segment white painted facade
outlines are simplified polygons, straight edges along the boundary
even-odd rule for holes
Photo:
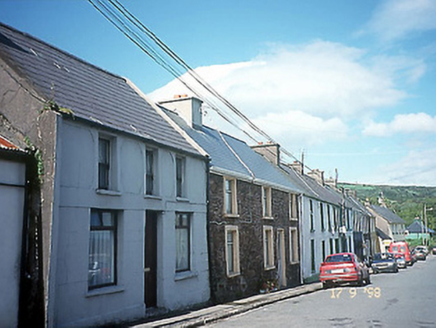
[[[0,265],[1,269],[0,282],[0,289],[1,293],[0,302],[0,327],[17,327],[18,323],[19,293],[22,241],[22,235],[24,214],[25,196],[25,172],[26,168],[24,163],[6,160],[0,158],[0,210],[1,208],[0,223],[1,227],[0,232]]]
[[[301,247],[302,252],[301,261],[302,280],[308,282],[315,281],[319,273],[320,265],[329,254],[345,251],[354,252],[354,248],[352,228],[352,218],[350,215],[350,224],[341,229],[341,210],[338,205],[330,204],[307,196],[303,194],[300,198],[301,206]],[[322,213],[323,220],[321,220],[321,207],[323,208]],[[345,239],[346,245],[346,250],[343,244]]]
[[[57,151],[53,229],[53,239],[48,312],[53,327],[87,326],[135,319],[147,315],[144,300],[144,254],[146,211],[157,211],[157,307],[174,310],[209,301],[209,282],[206,225],[206,206],[207,164],[203,159],[176,153],[172,150],[149,144],[138,138],[132,138],[125,134],[118,134],[74,121],[59,118],[57,133]],[[116,268],[116,285],[89,290],[88,278],[91,208],[117,211]],[[175,222],[177,212],[191,213],[190,234],[190,270],[176,274],[176,244]],[[112,147],[111,190],[98,190],[98,144],[99,136],[110,138]],[[151,196],[145,194],[145,149],[153,149],[155,153],[155,193]],[[184,198],[176,198],[176,156],[184,157]]]

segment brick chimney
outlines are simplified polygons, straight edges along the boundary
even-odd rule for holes
[[[275,165],[279,166],[280,164],[280,145],[278,144],[270,143],[262,144],[264,143],[260,143],[257,145],[251,146],[252,149],[266,158],[267,160]]]
[[[324,185],[324,171],[322,171],[318,169],[314,169],[309,172],[306,174],[316,180],[319,184]]]
[[[304,164],[302,162],[298,161],[294,161],[294,162],[290,164],[288,163],[284,164],[287,166],[291,168],[296,172],[299,174],[303,175],[304,173]]]
[[[187,124],[193,128],[200,129],[202,126],[202,100],[195,97],[189,97],[186,95],[175,95],[174,98],[175,99],[158,102],[160,104],[169,109],[174,111],[185,120]]]

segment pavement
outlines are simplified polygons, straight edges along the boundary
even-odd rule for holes
[[[223,319],[255,309],[265,305],[306,294],[322,289],[322,283],[313,283],[292,288],[277,291],[265,294],[261,294],[228,303],[208,307],[197,310],[186,312],[182,314],[158,319],[145,323],[129,326],[133,328],[166,327],[198,327],[218,321]]]

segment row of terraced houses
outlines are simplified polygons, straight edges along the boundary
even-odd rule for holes
[[[0,24],[0,188],[1,224],[0,327],[28,326],[63,327],[100,325],[139,319],[160,311],[170,311],[229,301],[256,294],[316,281],[320,264],[329,253],[351,251],[363,259],[384,248],[383,240],[403,238],[404,222],[397,220],[394,224],[380,212],[381,207],[363,204],[347,191],[338,189],[336,179],[325,179],[321,170],[307,170],[300,162],[286,163],[280,158],[280,145],[270,143],[251,146],[235,137],[204,125],[202,121],[202,100],[191,97],[178,97],[158,103],[152,102],[129,80],[106,71],[8,26]],[[384,221],[384,228],[376,229]]]

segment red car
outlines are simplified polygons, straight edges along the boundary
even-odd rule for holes
[[[407,242],[403,242],[399,241],[400,242],[393,242],[390,244],[389,251],[391,253],[400,253],[404,254],[404,255],[407,265],[413,265],[412,253],[411,255],[411,253],[408,245]]]
[[[322,282],[324,289],[341,283],[355,283],[361,286],[370,283],[370,279],[369,268],[353,253],[338,253],[336,254],[332,254],[326,257],[325,261],[321,264],[320,271],[320,281]]]

